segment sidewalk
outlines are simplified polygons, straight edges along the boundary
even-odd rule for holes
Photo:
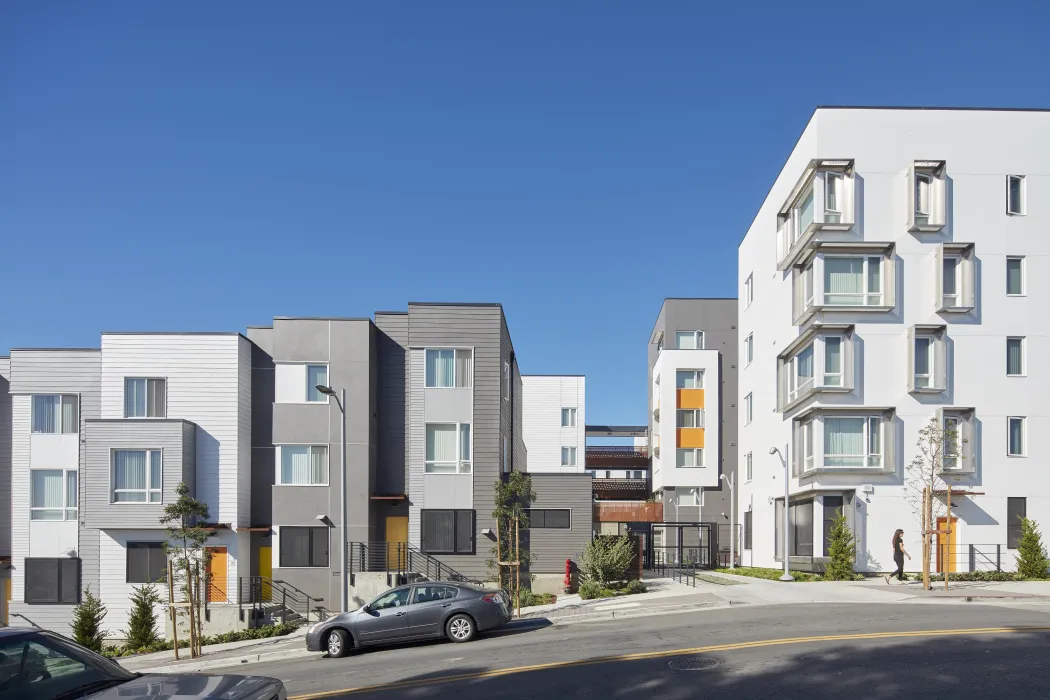
[[[188,649],[180,649],[180,660],[174,661],[174,651],[165,651],[116,659],[126,669],[142,673],[156,673],[195,672],[247,663],[314,655],[306,650],[305,637],[308,627],[304,626],[288,635],[261,639],[247,640],[204,646],[202,656],[196,659],[190,659]]]
[[[670,609],[682,610],[697,609],[729,604],[723,598],[705,589],[691,587],[665,578],[645,578],[644,582],[649,590],[645,593],[598,599],[584,600],[577,594],[559,595],[556,603],[549,605],[533,606],[521,609],[521,619],[545,618],[555,622],[565,622],[585,618],[613,618],[648,614],[657,609],[665,610]]]

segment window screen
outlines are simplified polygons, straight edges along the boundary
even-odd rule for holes
[[[329,567],[328,537],[328,527],[294,527],[282,526],[279,531],[280,547],[280,567]]]
[[[421,510],[422,548],[425,553],[444,554],[472,554],[474,550],[474,510]]]
[[[25,595],[24,599],[27,604],[52,603],[77,604],[80,602],[80,582],[81,562],[80,558],[25,558]]]
[[[162,542],[128,542],[127,547],[127,564],[126,579],[128,583],[153,583],[165,581],[167,576],[167,561]]]

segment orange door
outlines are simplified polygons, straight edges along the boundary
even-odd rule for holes
[[[387,563],[388,569],[397,570],[407,565],[404,560],[405,553],[400,545],[406,545],[408,538],[408,516],[387,516],[385,521],[386,525]]]
[[[941,573],[945,572],[952,573],[956,572],[956,548],[957,518],[949,518],[942,517],[937,519],[937,567],[937,571]],[[950,528],[950,535],[942,533]]]
[[[228,553],[226,547],[206,547],[210,557],[208,568],[207,601],[211,603],[228,603],[227,585],[228,575]]]

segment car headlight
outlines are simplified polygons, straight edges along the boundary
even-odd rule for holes
[[[308,633],[312,633],[316,631],[323,625],[325,621],[320,621],[316,623],[309,629]]]

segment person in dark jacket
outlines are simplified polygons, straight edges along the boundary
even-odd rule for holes
[[[904,582],[904,556],[911,560],[911,556],[906,551],[903,546],[903,535],[904,531],[901,529],[897,529],[894,534],[892,539],[893,553],[893,558],[897,568],[893,574],[885,575],[885,580],[889,585],[891,576],[896,576],[898,582]]]

